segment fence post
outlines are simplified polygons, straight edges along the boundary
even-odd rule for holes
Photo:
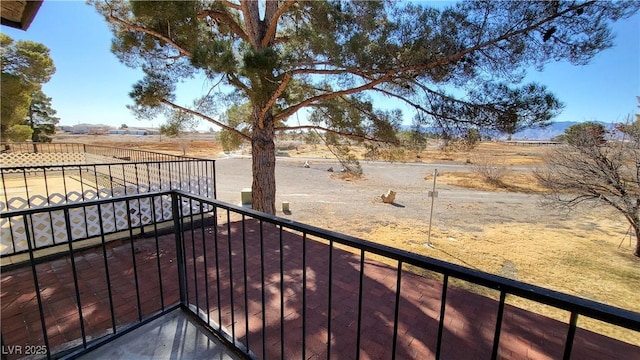
[[[186,266],[184,258],[184,254],[183,233],[181,227],[180,218],[181,220],[178,194],[172,190],[171,194],[172,206],[172,213],[174,224],[174,231],[176,246],[176,258],[178,273],[180,297],[180,303],[187,306],[186,289]]]

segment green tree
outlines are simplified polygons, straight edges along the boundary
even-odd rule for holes
[[[249,128],[247,121],[250,117],[251,111],[251,105],[247,103],[242,105],[232,105],[221,118],[221,121],[235,130],[223,129],[219,132],[218,137],[224,151],[229,151],[234,150],[241,146],[248,136]]]
[[[573,125],[566,129],[563,135],[556,138],[559,140],[574,146],[595,146],[605,144],[607,132],[602,124],[595,122],[585,122]]]
[[[316,131],[311,130],[304,133],[303,138],[306,144],[316,145],[320,143],[321,142],[321,138],[320,137]]]
[[[161,135],[172,137],[178,137],[182,136],[185,132],[192,131],[196,125],[196,121],[193,116],[189,113],[182,111],[178,110],[170,113],[166,123],[160,126],[159,130]]]
[[[1,95],[0,136],[2,140],[24,141],[31,137],[32,132],[26,133],[23,128],[19,131],[11,131],[10,129],[15,126],[23,126],[22,123],[27,115],[30,101],[30,91],[31,87],[25,86],[20,77],[15,75],[2,72],[1,77],[1,84],[0,89]],[[29,129],[28,125],[26,128]]]
[[[467,149],[471,149],[475,148],[476,144],[481,140],[481,135],[478,129],[470,128],[468,128],[463,138],[463,143]]]
[[[575,64],[585,64],[597,53],[611,46],[612,35],[608,27],[611,22],[632,15],[640,6],[639,2],[489,2],[463,1],[445,9],[433,9],[421,3],[364,1],[193,1],[131,2],[107,0],[93,2],[109,23],[114,35],[112,50],[125,65],[143,69],[146,75],[131,91],[137,115],[153,116],[164,109],[181,110],[211,122],[251,142],[253,167],[252,201],[255,209],[275,214],[275,132],[289,130],[314,129],[362,140],[396,142],[394,124],[396,113],[379,111],[373,107],[373,94],[381,94],[405,103],[430,122],[444,129],[465,126],[514,132],[523,127],[547,123],[562,107],[561,103],[540,84],[519,84],[527,68],[541,68],[550,60],[565,60]],[[213,83],[212,89],[190,107],[177,103],[174,94],[177,82],[202,73]],[[230,95],[250,105],[249,132],[245,133],[226,124],[219,117]],[[311,125],[286,126],[288,118],[304,109],[312,109]],[[442,90],[446,85],[472,90],[460,98]]]
[[[27,116],[25,122],[32,130],[31,138],[33,142],[51,142],[49,135],[55,134],[55,125],[59,122],[59,118],[55,116],[57,112],[51,107],[51,98],[47,96],[39,89],[32,93]]]
[[[0,135],[2,140],[24,141],[32,136],[33,131],[29,131],[29,126],[23,124],[29,113],[32,95],[37,94],[43,84],[50,80],[55,71],[55,67],[48,48],[42,44],[29,41],[19,41],[14,43],[13,39],[4,34],[0,34],[0,53],[2,84],[0,88],[1,94]]]

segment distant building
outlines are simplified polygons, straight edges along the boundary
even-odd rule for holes
[[[125,135],[140,136],[155,135],[159,135],[160,133],[159,129],[151,128],[134,128],[131,127],[123,129],[112,129],[107,132],[108,135]]]
[[[99,135],[106,134],[112,127],[107,125],[99,124],[79,124],[72,126],[70,132],[73,134],[82,134]]]
[[[107,132],[108,135],[124,135],[128,133],[127,129],[112,129]]]

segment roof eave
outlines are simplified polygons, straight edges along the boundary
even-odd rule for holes
[[[1,24],[10,27],[20,29],[26,31],[32,22],[36,15],[43,1],[43,0],[31,0],[26,2],[25,7],[22,13],[21,19],[19,22],[8,19],[3,16],[1,18]]]

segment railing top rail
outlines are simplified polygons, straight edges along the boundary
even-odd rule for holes
[[[118,147],[113,146],[101,145],[96,145],[80,143],[57,142],[45,143],[21,142],[0,142],[0,146],[10,145],[14,145],[22,147],[45,146],[49,147],[64,146],[70,146],[80,148],[81,146],[86,153],[87,147],[101,148],[113,150],[124,150],[133,151],[150,154],[158,156],[158,155],[179,158],[186,159],[207,160],[202,158],[182,155],[177,155],[158,152],[148,150],[134,149],[126,149]]]
[[[31,215],[39,213],[44,213],[63,210],[94,206],[110,203],[135,200],[144,198],[160,196],[166,195],[170,195],[174,190],[170,191],[154,192],[146,192],[142,193],[125,195],[113,198],[106,198],[59,205],[53,205],[45,207],[23,209],[17,210],[0,211],[0,219],[26,215]]]
[[[142,161],[136,161],[101,163],[75,164],[46,165],[30,165],[20,166],[4,167],[0,165],[0,170],[6,171],[9,170],[24,170],[28,169],[55,168],[78,167],[109,166],[135,165],[138,164],[158,164],[177,163],[202,162],[204,161],[209,162],[215,162],[215,159],[186,158],[185,158],[184,159],[174,160],[164,160]]]
[[[117,198],[101,199],[78,203],[40,208],[8,211],[0,213],[0,218],[6,218],[18,216],[112,203],[165,195],[179,196],[192,199],[256,219],[279,225],[292,230],[297,231],[396,260],[432,271],[467,281],[510,294],[599,320],[640,332],[640,313],[628,310],[529,284],[491,274],[421,255],[379,244],[359,238],[328,230],[231,204],[178,190],[161,192],[151,192],[124,196]]]
[[[157,155],[162,155],[175,157],[180,158],[190,159],[201,160],[205,160],[205,159],[194,157],[187,156],[183,155],[178,155],[162,153],[148,150],[132,149],[126,149],[129,150],[134,150],[140,152],[152,154]],[[83,144],[87,147],[94,147],[110,149],[124,149],[118,147],[103,145],[99,145]]]

